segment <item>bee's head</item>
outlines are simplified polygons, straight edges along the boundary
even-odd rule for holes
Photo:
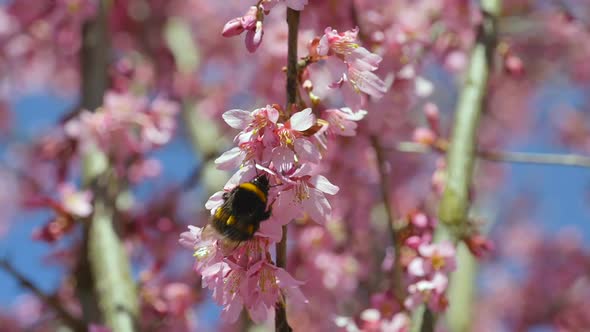
[[[262,190],[264,193],[268,193],[269,187],[269,182],[268,177],[265,174],[259,175],[250,182],[252,183]]]

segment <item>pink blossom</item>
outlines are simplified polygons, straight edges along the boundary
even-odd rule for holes
[[[444,294],[448,286],[448,277],[442,273],[435,273],[431,279],[427,279],[421,280],[408,286],[408,292],[409,294],[404,303],[407,309],[412,310],[416,308],[422,303],[426,303],[430,309],[436,312],[440,312],[447,308],[448,302]]]
[[[357,123],[356,122],[361,120],[368,113],[362,109],[354,113],[349,107],[344,107],[339,109],[329,109],[324,112],[328,114],[326,119],[329,124],[329,132],[332,134],[344,136],[356,136]]]
[[[436,135],[431,129],[427,128],[419,127],[414,130],[413,136],[412,140],[416,142],[428,146],[434,144],[437,138]]]
[[[424,243],[418,247],[418,252],[420,256],[413,259],[408,266],[408,272],[412,275],[418,277],[423,277],[435,271],[446,272],[452,272],[456,267],[455,249],[451,243],[447,241],[439,243],[431,244]]]
[[[279,219],[290,220],[301,215],[301,211],[307,213],[312,220],[321,223],[331,214],[331,207],[324,194],[334,195],[338,192],[339,188],[331,183],[324,176],[318,175],[311,175],[312,168],[309,164],[305,164],[298,168],[292,168],[285,172],[279,174],[280,178],[286,183],[281,188],[281,192],[277,199],[275,217]]]
[[[178,104],[161,97],[156,98],[150,103],[144,98],[125,93],[108,92],[104,98],[104,105],[93,112],[83,111],[76,117],[64,124],[64,131],[68,137],[77,140],[83,150],[98,147],[110,157],[117,167],[122,168],[128,163],[128,159],[145,153],[169,142],[172,138],[176,125],[176,116],[179,110]]]
[[[223,258],[218,246],[217,239],[212,234],[208,233],[213,231],[209,227],[203,228],[193,226],[189,226],[189,232],[183,232],[180,236],[179,243],[185,247],[194,251],[195,263],[195,270],[201,273],[210,266],[220,262]]]
[[[358,34],[358,27],[352,30],[350,30],[340,33],[330,27],[327,27],[324,32],[324,35],[320,39],[319,44],[317,47],[317,54],[321,56],[325,56],[330,55],[331,52],[337,54],[341,55],[345,55],[350,53],[360,47],[356,42]]]
[[[294,306],[300,304],[308,302],[298,288],[302,283],[294,279],[284,270],[268,263],[268,262],[261,260],[247,268],[230,261],[217,263],[210,266],[203,271],[203,283],[213,291],[213,297],[219,304],[224,306],[221,316],[231,322],[236,321],[241,310],[244,306],[254,321],[259,323],[265,321],[268,313],[275,305],[283,292]]]
[[[277,135],[282,145],[294,150],[293,158],[292,159],[285,155],[284,150],[276,150],[279,154],[279,158],[286,158],[281,165],[280,172],[290,169],[289,164],[295,163],[295,153],[298,158],[297,159],[300,163],[307,162],[318,163],[321,158],[321,154],[313,142],[302,134],[303,132],[309,129],[316,123],[316,119],[310,107],[299,112],[294,113],[288,121],[284,125],[280,124],[277,129]]]
[[[262,3],[258,6],[251,6],[244,16],[232,19],[226,23],[222,31],[222,35],[225,37],[230,37],[238,35],[245,31],[246,31],[245,44],[248,51],[254,53],[261,43],[264,32],[262,25],[262,20],[264,8],[263,8]]]
[[[382,321],[381,327],[382,331],[395,332],[409,332],[411,327],[411,322],[410,317],[405,313],[401,312],[396,314],[388,321],[386,320]]]
[[[92,193],[86,190],[84,191],[78,191],[72,186],[68,184],[63,184],[58,189],[60,197],[64,211],[75,216],[80,217],[87,217],[92,213],[93,209],[91,201],[92,199]]]
[[[494,244],[491,240],[480,234],[474,234],[464,238],[463,240],[472,254],[477,257],[480,258],[484,257],[488,255],[494,251]]]
[[[330,87],[337,87],[341,86],[343,82],[349,82],[356,91],[361,91],[376,98],[380,98],[388,89],[384,81],[372,72],[376,70],[382,59],[379,55],[370,52],[366,49],[358,45],[356,41],[358,33],[358,28],[340,33],[333,29],[328,27],[317,45],[317,49],[312,49],[310,54],[317,54],[320,56],[327,56],[334,55],[341,59],[346,65],[347,70],[338,81]]]

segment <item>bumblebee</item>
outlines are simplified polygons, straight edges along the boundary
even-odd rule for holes
[[[259,228],[261,222],[268,219],[271,214],[271,209],[266,209],[269,186],[269,181],[266,175],[259,175],[251,181],[240,184],[229,192],[223,194],[224,202],[215,212],[211,220],[211,224],[216,231],[224,238],[238,243],[252,239],[254,235]]]

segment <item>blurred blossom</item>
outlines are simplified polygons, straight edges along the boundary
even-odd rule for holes
[[[455,244],[435,241],[440,225],[435,214],[448,179],[444,148],[453,130],[453,112],[470,63],[472,50],[485,16],[474,1],[454,0],[381,1],[237,0],[212,1],[150,0],[111,1],[104,22],[95,0],[18,0],[0,4],[0,172],[0,236],[27,226],[31,215],[38,219],[32,238],[43,241],[41,262],[58,266],[59,279],[43,290],[77,318],[89,314],[78,292],[87,280],[81,268],[87,245],[84,226],[95,209],[94,201],[112,194],[113,224],[132,263],[140,300],[138,329],[160,331],[245,330],[250,321],[270,327],[276,303],[286,299],[289,322],[295,331],[409,331],[414,309],[425,303],[445,323],[445,310],[454,305],[447,291],[458,262]],[[528,330],[540,327],[562,331],[590,331],[589,256],[585,229],[544,232],[552,213],[533,219],[545,203],[565,208],[568,223],[580,217],[559,187],[545,192],[534,172],[526,173],[523,206],[519,181],[507,185],[508,174],[522,175],[520,170],[481,161],[474,173],[470,197],[474,215],[493,213],[498,220],[487,234],[472,222],[460,239],[479,262],[480,271],[471,320],[473,331]],[[549,1],[503,1],[495,60],[498,70],[491,70],[485,97],[486,106],[477,129],[478,149],[496,151],[518,147],[548,147],[527,144],[541,137],[553,149],[571,153],[590,152],[590,132],[587,89],[590,78],[590,37],[586,1],[572,0],[559,5]],[[235,187],[262,174],[271,182],[266,205],[271,214],[249,241],[229,243],[206,224]],[[37,298],[24,297],[0,312],[1,331],[54,331],[60,323],[53,308]],[[299,11],[296,102],[284,106],[288,33],[285,15],[285,8]],[[104,79],[108,88],[98,108],[79,110],[88,86],[94,93],[103,67],[90,58],[108,64]],[[436,148],[432,154],[401,154],[395,144],[409,140]],[[102,182],[87,184],[80,168],[91,165],[110,176],[106,193]],[[275,247],[283,235],[283,226],[287,226],[287,268],[278,268]],[[212,188],[211,158],[218,169],[233,173],[223,187]],[[97,26],[107,32],[107,45],[100,45],[100,52],[85,52],[100,39],[92,33]],[[30,264],[25,274],[46,280],[44,264]],[[58,98],[68,109],[57,115],[44,95]],[[210,298],[220,307],[221,319],[212,322]],[[18,241],[20,247],[3,249],[26,256],[28,242]],[[98,322],[87,327],[93,331],[110,331]],[[559,181],[569,185],[572,175],[564,175]],[[386,207],[396,215],[391,226]]]

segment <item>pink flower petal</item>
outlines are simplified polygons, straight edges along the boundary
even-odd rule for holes
[[[226,191],[219,191],[215,193],[214,193],[205,204],[205,208],[211,210],[212,215],[213,213],[223,202],[224,201],[222,197],[225,192]]]
[[[244,30],[244,29],[241,22],[241,18],[234,18],[226,23],[223,28],[222,32],[222,36],[227,37],[235,36],[241,34]]]
[[[312,174],[313,170],[312,166],[310,164],[306,163],[302,165],[291,174],[291,177],[295,178],[298,177],[302,177],[307,176]]]
[[[295,195],[294,190],[290,190],[281,192],[277,199],[273,208],[273,217],[277,219],[281,223],[288,223],[293,219],[301,215],[301,205],[295,202]]]
[[[312,112],[311,108],[307,108],[303,110],[292,115],[290,119],[290,125],[292,129],[299,131],[304,131],[308,129],[315,124],[316,120]]]
[[[381,98],[387,90],[387,87],[384,81],[382,80],[376,75],[370,71],[360,71],[353,67],[349,67],[348,76],[350,81],[354,87],[363,92],[375,98]]]
[[[427,272],[425,268],[424,259],[420,257],[417,257],[412,260],[408,266],[408,273],[413,276],[417,277],[421,277],[426,276]]]
[[[328,179],[321,175],[317,175],[312,177],[309,181],[315,188],[327,194],[334,195],[339,192],[339,187],[331,183]]]
[[[201,228],[190,225],[188,226],[189,230],[190,231],[181,233],[179,241],[180,244],[189,249],[194,249],[195,246],[197,242],[200,238],[200,235],[202,230]]]
[[[244,305],[240,296],[234,295],[232,299],[223,309],[221,315],[221,319],[230,323],[237,321]]]
[[[250,112],[244,110],[236,109],[225,111],[222,116],[225,122],[231,127],[237,129],[243,129],[247,127],[250,123],[252,119]]]
[[[245,37],[245,44],[247,49],[250,53],[254,53],[262,42],[263,33],[262,26],[260,23],[260,28],[258,27],[260,22],[259,20],[256,25],[257,25],[256,29],[252,30],[248,30]]]
[[[343,113],[344,113],[346,119],[353,121],[359,121],[363,119],[367,114],[368,112],[365,110],[359,110],[355,112],[351,109],[347,107],[345,107],[338,109]]]
[[[280,115],[278,110],[270,105],[266,107],[267,116],[270,121],[275,124],[276,124],[278,120]]]
[[[290,149],[286,147],[279,146],[273,150],[273,156],[272,160],[274,167],[278,172],[283,173],[290,171],[294,167],[295,161],[295,153]]]
[[[235,147],[225,152],[219,157],[214,161],[218,169],[223,170],[231,170],[237,168],[242,162],[245,156],[242,150],[238,147]]]
[[[309,193],[310,197],[302,202],[302,204],[305,210],[314,221],[319,223],[323,223],[328,216],[330,215],[331,211],[331,207],[328,201],[322,192],[314,188],[310,188]]]
[[[317,51],[318,55],[323,56],[324,56],[328,55],[329,49],[330,49],[328,39],[329,38],[325,35],[323,35],[320,40],[319,44],[317,47]]]
[[[234,188],[240,184],[246,182],[250,180],[256,176],[256,168],[250,164],[239,169],[228,181],[224,187],[225,190],[230,190]]]
[[[437,292],[441,294],[444,293],[447,288],[448,284],[448,278],[445,274],[441,273],[435,273],[434,277],[433,277],[431,282],[432,282],[433,287],[436,291]]]
[[[275,242],[280,242],[282,235],[282,226],[278,219],[274,218],[270,218],[270,219],[265,221],[261,223],[259,231],[257,233],[258,236],[266,237]],[[287,220],[288,223],[291,220]]]
[[[319,151],[313,143],[307,139],[303,138],[295,140],[294,147],[295,151],[300,158],[300,162],[304,161],[308,161],[314,163],[319,163],[320,159],[321,159],[321,155]]]
[[[277,279],[277,283],[280,288],[284,288],[298,286],[305,284],[303,282],[295,279],[285,270],[281,268],[277,268],[275,271],[275,275]]]
[[[377,69],[379,64],[383,59],[378,55],[370,52],[363,47],[359,47],[345,57],[345,60],[349,65],[354,67],[360,71],[373,71]]]
[[[266,321],[268,317],[269,308],[261,301],[255,305],[251,307],[247,308],[250,315],[250,318],[256,323],[262,323]]]

